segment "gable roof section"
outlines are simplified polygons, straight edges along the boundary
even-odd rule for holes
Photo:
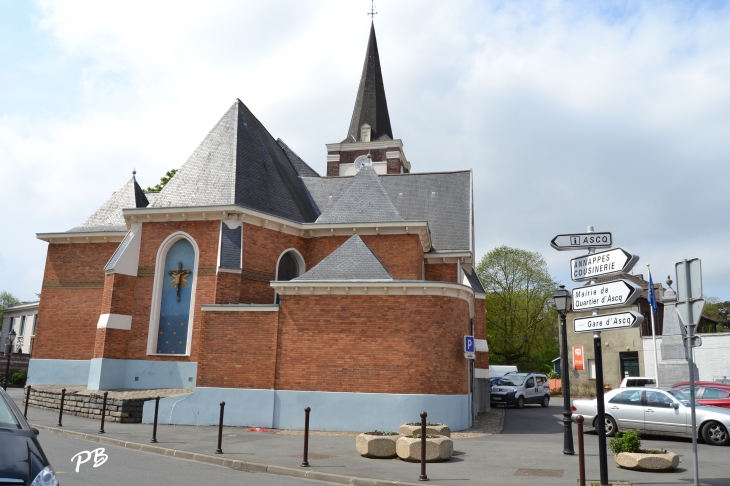
[[[153,207],[177,207],[234,204],[298,222],[313,222],[319,214],[297,172],[282,148],[243,103],[237,99],[189,158],[163,189],[154,203]]]
[[[307,272],[292,280],[301,281],[350,280],[355,281],[392,281],[393,278],[370,248],[363,242],[359,235],[353,235],[342,245]]]
[[[343,142],[359,141],[360,127],[366,123],[372,127],[371,140],[384,139],[393,139],[383,81],[375,32],[372,22],[367,49],[360,82],[358,89],[350,125],[346,138]],[[389,138],[382,138],[385,134]]]
[[[277,138],[277,142],[280,146],[289,160],[292,164],[297,173],[301,177],[320,177],[320,175],[305,162],[284,143],[281,138]]]
[[[464,268],[464,275],[465,275],[470,287],[474,290],[475,293],[482,293],[482,294],[486,293],[476,272],[472,266],[471,268]]]
[[[365,166],[353,177],[351,181],[322,213],[316,221],[318,223],[382,222],[399,221],[404,220],[398,212],[383,186],[379,181],[379,177],[371,166]]]
[[[127,231],[126,224],[122,213],[122,209],[136,207],[136,188],[139,187],[133,177],[128,181],[119,189],[114,194],[80,225],[68,231],[71,232],[80,232]]]
[[[434,251],[469,251],[471,247],[470,233],[471,225],[471,175],[469,170],[458,172],[428,173],[416,173],[378,176],[378,180],[385,190],[399,215],[406,221],[428,221]],[[348,186],[354,182],[354,177],[333,177],[331,178],[302,178],[323,216]]]

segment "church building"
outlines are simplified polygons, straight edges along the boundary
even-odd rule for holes
[[[455,431],[469,427],[474,413],[486,406],[488,374],[484,292],[475,272],[473,181],[471,169],[419,174],[406,158],[403,141],[393,136],[374,29],[372,25],[365,60],[349,128],[343,141],[327,144],[327,174],[321,176],[280,139],[276,139],[238,98],[159,193],[144,192],[133,176],[79,226],[64,232],[37,234],[49,245],[27,384],[85,385],[91,390],[180,388],[193,390],[159,401],[162,423],[209,425],[217,423],[219,401],[226,401],[226,425],[303,428],[303,407],[310,406],[313,430],[393,430],[403,423],[416,421],[425,409],[430,421],[445,422]],[[472,334],[477,340],[476,360],[465,355],[464,338]],[[146,403],[143,421],[151,422],[152,402]]]

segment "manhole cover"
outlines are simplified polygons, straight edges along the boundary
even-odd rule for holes
[[[308,459],[318,460],[334,458],[338,456],[336,456],[316,453],[309,453],[308,455]],[[303,455],[295,455],[291,457],[297,457],[303,459]]]
[[[562,478],[564,475],[564,470],[538,469],[518,469],[515,473],[515,475],[520,476],[543,477],[549,477]]]

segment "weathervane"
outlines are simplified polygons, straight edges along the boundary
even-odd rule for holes
[[[371,20],[374,19],[374,14],[375,16],[378,12],[377,13],[374,9],[374,0],[371,0],[371,11],[366,14],[371,16]]]

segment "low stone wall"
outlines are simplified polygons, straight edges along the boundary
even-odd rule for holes
[[[28,370],[30,355],[26,354],[21,354],[11,353],[9,372],[10,376],[17,371],[24,369]],[[4,353],[0,353],[0,368],[2,371],[4,373],[7,362],[7,357]]]
[[[108,392],[106,412],[106,421],[110,422],[131,423],[141,423],[144,401],[153,400],[156,396],[167,397],[193,391],[186,389],[164,389],[162,390],[135,390],[131,391],[117,390]],[[87,390],[85,386],[66,386],[66,393],[64,403],[64,415],[73,415],[100,419],[103,402],[103,392]],[[59,411],[63,386],[39,386],[31,387],[29,406],[50,410]],[[24,393],[24,405],[26,393]]]

